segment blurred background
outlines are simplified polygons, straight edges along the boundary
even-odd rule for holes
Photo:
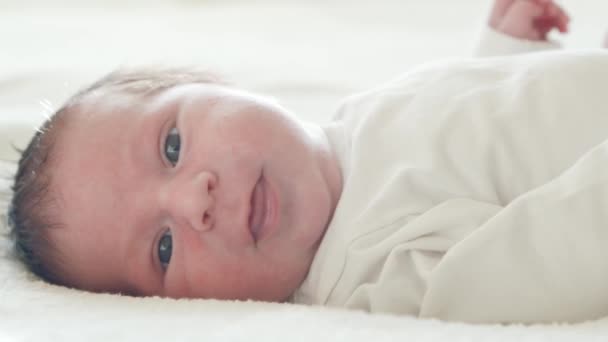
[[[92,0],[0,0],[0,126],[16,119],[36,125],[44,118],[44,112],[57,107],[77,89],[118,66],[146,64],[197,65],[217,71],[244,88],[269,94],[307,120],[328,121],[340,98],[391,78],[425,61],[470,55],[486,16],[492,0],[326,0],[291,1],[265,0]],[[608,26],[608,0],[563,0],[562,4],[572,15],[571,35],[553,36],[569,48],[599,47]]]

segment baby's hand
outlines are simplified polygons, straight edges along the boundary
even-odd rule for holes
[[[529,40],[542,41],[547,39],[547,35],[551,30],[556,29],[563,33],[568,31],[569,18],[565,11],[557,4],[552,0],[495,0],[494,6],[490,15],[489,22],[490,27],[500,32],[516,38]]]

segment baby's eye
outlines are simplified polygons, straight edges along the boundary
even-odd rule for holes
[[[158,258],[163,268],[166,269],[169,265],[172,253],[172,238],[171,231],[167,230],[161,237],[158,243]]]
[[[165,156],[170,163],[175,166],[179,160],[180,151],[181,143],[180,135],[178,129],[174,127],[169,131],[165,140],[164,147],[164,151]]]

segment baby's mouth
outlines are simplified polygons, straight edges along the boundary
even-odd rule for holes
[[[267,211],[266,202],[266,195],[262,184],[263,176],[263,172],[258,179],[256,183],[252,192],[250,203],[250,210],[248,222],[250,231],[253,238],[256,243],[260,232],[266,220]]]

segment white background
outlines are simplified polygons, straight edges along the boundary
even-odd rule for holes
[[[340,97],[391,78],[421,62],[448,57],[465,57],[469,55],[480,27],[484,23],[491,0],[472,0],[268,1],[203,0],[155,1],[0,0],[0,123],[15,118],[36,124],[43,119],[43,100],[56,108],[76,89],[118,66],[143,64],[198,65],[218,71],[240,86],[272,95],[304,118],[326,122]],[[562,2],[573,17],[570,36],[558,38],[570,48],[597,47],[601,42],[608,23],[608,0],[567,0]]]

